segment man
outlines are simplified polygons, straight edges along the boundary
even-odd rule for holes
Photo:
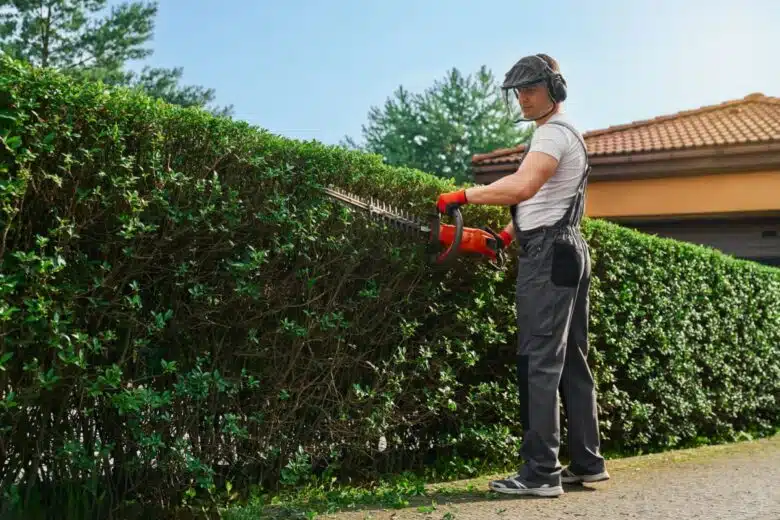
[[[438,210],[445,212],[453,206],[468,204],[510,205],[513,219],[500,233],[503,248],[516,239],[522,252],[517,259],[516,303],[518,326],[517,369],[523,436],[521,454],[524,464],[516,475],[490,482],[490,488],[501,493],[559,497],[563,492],[562,483],[593,482],[609,479],[601,453],[594,381],[587,363],[589,297],[591,265],[589,250],[580,232],[588,167],[586,147],[580,133],[571,126],[560,106],[566,98],[566,85],[555,60],[544,54],[523,57],[507,73],[501,89],[516,96],[526,121],[535,121],[536,128],[529,147],[517,171],[490,184],[442,194],[437,201]],[[560,387],[569,428],[568,443],[572,464],[562,469],[558,459],[560,440],[558,393]]]

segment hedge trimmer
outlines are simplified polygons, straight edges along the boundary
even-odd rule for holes
[[[325,193],[334,199],[349,206],[365,211],[370,219],[386,223],[405,232],[427,239],[429,247],[433,250],[432,261],[438,264],[450,263],[458,253],[483,255],[488,257],[496,267],[502,267],[505,261],[505,256],[499,236],[488,227],[479,229],[464,227],[463,219],[460,210],[456,207],[450,211],[450,216],[454,218],[455,224],[441,224],[441,215],[437,209],[426,223],[390,205],[372,198],[366,199],[337,188],[326,188]]]

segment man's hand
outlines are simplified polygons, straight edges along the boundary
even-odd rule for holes
[[[449,215],[452,208],[462,205],[468,204],[466,197],[465,190],[461,189],[461,190],[441,194],[438,198],[437,203],[437,208],[440,213],[445,213]]]
[[[504,249],[508,247],[511,243],[513,240],[513,238],[510,233],[505,230],[502,230],[498,235],[499,239],[500,237],[501,247]]]
[[[492,230],[486,226],[483,231],[490,234],[492,238],[492,242],[494,245],[496,255],[501,251],[502,251],[508,248],[514,238],[506,229],[502,230],[500,233],[496,233]]]

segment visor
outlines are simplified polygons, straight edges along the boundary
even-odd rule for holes
[[[521,59],[506,73],[504,81],[501,88],[506,91],[517,88],[524,88],[538,83],[543,82],[547,79],[549,72],[547,65],[542,59],[535,56],[528,56]]]

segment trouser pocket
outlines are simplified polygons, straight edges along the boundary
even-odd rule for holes
[[[581,278],[584,260],[577,236],[571,233],[562,232],[533,243],[527,255],[521,255],[518,260],[517,309],[518,325],[521,344],[533,337],[549,337],[555,335],[558,328],[564,324]]]
[[[549,287],[543,288],[537,292],[537,298],[532,312],[530,325],[531,325],[530,331],[533,336],[552,336],[554,329],[557,308],[556,304],[557,300],[556,295]]]
[[[557,296],[554,285],[550,282],[549,264],[545,265],[544,252],[542,258],[538,258],[524,265],[519,274],[516,294],[517,316],[521,337],[532,336],[552,336],[557,308]]]
[[[556,238],[553,243],[552,252],[551,280],[556,286],[565,287],[575,287],[578,285],[582,271],[582,257],[572,236],[562,236]]]
[[[534,259],[540,256],[540,255],[545,244],[546,233],[538,233],[530,238],[518,239],[518,241],[520,248],[520,253],[525,257],[529,259]]]

